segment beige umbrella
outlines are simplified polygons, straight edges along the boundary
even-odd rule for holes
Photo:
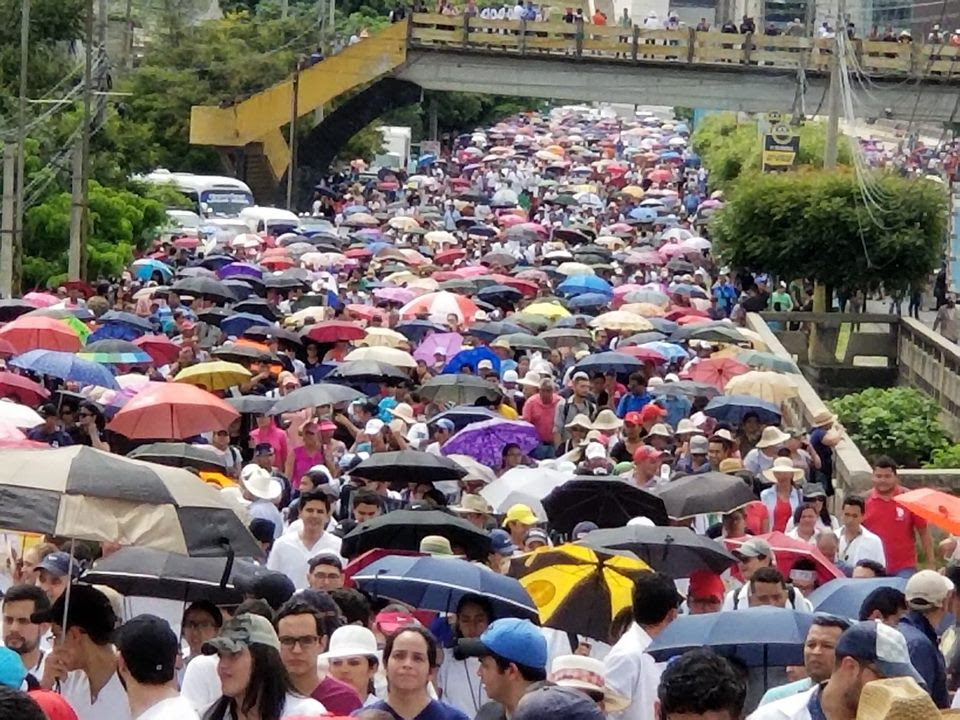
[[[380,221],[370,214],[360,212],[362,213],[355,213],[346,218],[342,224],[346,227],[377,227],[380,225]]]
[[[452,454],[447,457],[466,470],[468,474],[462,479],[463,481],[476,480],[489,484],[497,479],[495,474],[492,469],[480,463],[471,456],[456,454]]]
[[[415,218],[408,216],[398,216],[390,219],[387,224],[391,228],[402,231],[407,231],[416,229],[420,227],[419,223]]]
[[[602,236],[595,239],[595,244],[614,250],[620,249],[625,247],[625,242],[620,238],[612,236]]]
[[[393,347],[377,346],[373,347],[362,347],[353,350],[345,356],[344,361],[347,362],[358,360],[370,360],[385,363],[400,368],[415,368],[417,363],[410,353]]]
[[[406,289],[417,289],[429,292],[434,292],[438,290],[439,284],[434,278],[417,278],[406,283]]]
[[[366,329],[366,337],[360,342],[364,345],[371,347],[399,348],[403,346],[409,347],[409,340],[402,334],[391,329],[379,327],[371,327]]]
[[[622,305],[620,310],[624,312],[628,312],[645,317],[661,317],[665,315],[664,309],[659,306],[652,303],[641,302],[637,303],[630,303]]]
[[[753,370],[732,378],[727,383],[724,389],[726,395],[749,395],[774,404],[779,405],[786,400],[797,396],[798,390],[795,380],[792,375],[769,371],[761,371]]]
[[[575,262],[564,262],[557,267],[557,272],[563,275],[569,276],[588,275],[595,275],[595,272],[593,268],[583,263]]]
[[[619,310],[604,313],[593,319],[590,323],[591,327],[622,332],[629,332],[631,333],[649,331],[654,329],[652,324],[645,318],[639,315],[629,312]]]
[[[457,238],[449,232],[444,230],[435,230],[425,234],[424,239],[428,245],[452,244],[456,245],[458,242]]]
[[[284,319],[284,324],[288,326],[297,327],[303,326],[307,322],[323,322],[326,318],[326,308],[318,306],[311,306],[295,312]]]

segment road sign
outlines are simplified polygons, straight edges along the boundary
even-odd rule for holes
[[[762,172],[773,172],[789,170],[796,165],[799,149],[799,136],[792,127],[782,122],[777,122],[771,126],[770,130],[763,135]]]

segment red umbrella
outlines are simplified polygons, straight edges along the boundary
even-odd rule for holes
[[[650,361],[656,363],[666,362],[667,358],[663,355],[650,348],[635,346],[617,346],[617,352],[629,355],[639,360]]]
[[[345,251],[344,254],[347,258],[358,259],[364,259],[372,257],[373,253],[366,246],[361,248],[350,248]]]
[[[705,317],[693,314],[685,314],[675,319],[678,325],[693,325],[709,323],[711,322],[710,318]]]
[[[671,171],[664,169],[656,169],[651,171],[647,174],[647,178],[652,182],[661,183],[668,182],[673,179],[673,174]]]
[[[365,330],[355,323],[346,321],[328,321],[308,326],[304,335],[315,342],[324,343],[360,340],[366,336]],[[354,305],[347,308],[353,310]]]
[[[0,357],[6,358],[11,356],[17,354],[17,352],[13,345],[7,340],[0,339]]]
[[[665,315],[665,320],[678,321],[681,317],[697,316],[709,319],[708,314],[698,309],[691,306],[685,306],[681,307],[675,306]]]
[[[466,256],[466,251],[462,249],[450,249],[437,253],[434,258],[435,262],[440,265],[450,264]]]
[[[135,396],[115,415],[107,428],[132,439],[181,440],[214,430],[228,428],[233,421],[239,418],[239,413],[220,398],[196,386],[183,383],[157,383],[146,388]]]
[[[15,395],[22,404],[34,406],[39,405],[49,397],[49,393],[43,386],[27,377],[4,371],[0,373],[0,395],[7,397]]]
[[[821,584],[835,578],[842,578],[846,576],[814,546],[802,540],[792,538],[779,531],[751,537],[761,538],[767,541],[775,556],[776,566],[785,577],[789,577],[789,573],[795,561],[802,557],[808,558],[814,561],[817,566],[818,579]],[[724,541],[728,549],[735,552],[739,546],[750,538],[725,538]]]
[[[173,363],[177,358],[181,348],[164,335],[144,335],[132,341],[133,343],[149,354],[157,365],[163,365]]]
[[[728,381],[733,377],[747,372],[751,369],[746,365],[730,358],[720,357],[722,358],[710,358],[702,360],[692,367],[689,373],[690,379],[715,386],[722,392]]]
[[[175,247],[182,249],[194,249],[198,247],[200,240],[195,237],[186,236],[175,239],[173,243]]]
[[[8,341],[17,353],[23,353],[35,349],[43,349],[70,352],[76,352],[81,348],[82,344],[76,331],[65,322],[61,320],[44,316],[24,315],[6,324],[0,331],[0,339]]]
[[[539,286],[536,282],[514,277],[504,280],[502,284],[506,286],[511,287],[521,292],[525,297],[532,298],[536,297],[539,290]]]

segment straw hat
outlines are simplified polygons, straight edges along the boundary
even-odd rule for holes
[[[873,681],[864,685],[860,697],[857,715],[857,720],[931,720],[941,716],[940,712],[929,694],[918,685],[916,681],[908,677],[899,677]]]
[[[460,504],[456,506],[450,506],[448,509],[453,512],[460,514],[474,513],[486,515],[492,514],[493,510],[483,497],[475,494],[466,493],[461,496]]]
[[[565,425],[566,428],[580,427],[589,430],[593,427],[588,416],[582,413],[578,413],[572,420]]]
[[[592,428],[601,431],[611,431],[620,429],[624,422],[618,418],[612,410],[608,409],[603,409],[597,416],[592,425]]]
[[[717,471],[726,474],[732,474],[739,470],[743,470],[744,467],[741,459],[736,458],[728,458],[721,460]]]
[[[518,384],[529,387],[539,389],[542,378],[541,373],[531,370],[526,373],[523,378],[519,380]]]
[[[647,434],[647,437],[657,436],[658,437],[671,438],[672,435],[668,426],[663,423],[658,423],[653,425]]]
[[[763,431],[760,439],[756,444],[756,448],[766,448],[781,445],[791,438],[790,436],[782,431],[777,426],[766,426]]]
[[[570,687],[584,692],[588,694],[603,694],[603,710],[608,713],[614,713],[626,709],[631,702],[619,694],[608,686],[605,679],[605,666],[603,662],[595,658],[571,654],[558,656],[553,661],[549,678],[550,682],[561,687]]]
[[[816,414],[811,421],[811,425],[816,428],[831,425],[836,422],[837,416],[826,409]]]
[[[803,470],[794,466],[792,460],[788,457],[779,457],[774,460],[773,466],[762,472],[763,477],[772,483],[777,481],[776,475],[782,473],[792,473],[794,483],[805,475]]]
[[[419,551],[423,553],[427,553],[434,556],[453,556],[452,548],[449,540],[443,536],[435,535],[429,535],[422,538],[419,545]]]
[[[387,410],[394,417],[403,421],[408,425],[411,425],[417,422],[412,406],[406,403],[399,403],[394,407]]]
[[[702,432],[689,418],[683,418],[678,422],[675,435],[698,434]]]

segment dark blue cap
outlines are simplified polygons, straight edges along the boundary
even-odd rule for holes
[[[490,532],[491,546],[492,552],[502,555],[509,556],[517,552],[518,548],[512,541],[509,534],[504,529],[494,529]]]
[[[67,576],[70,572],[70,556],[67,552],[58,551],[47,555],[34,567],[35,571],[41,570],[45,570],[59,577]],[[75,559],[73,563],[72,576],[75,579],[80,574],[80,563]]]
[[[528,620],[516,618],[503,618],[492,622],[478,639],[461,639],[455,650],[455,657],[461,659],[467,657],[480,657],[494,655],[527,668],[545,671],[548,659],[546,640],[538,627]]]
[[[875,620],[869,620],[854,624],[842,633],[837,643],[835,653],[837,658],[850,657],[872,665],[884,678],[911,677],[919,684],[926,686],[924,681],[912,664],[905,638],[898,630]]]
[[[597,702],[593,700],[584,693],[569,687],[544,686],[523,695],[512,716],[512,720],[540,720],[561,718],[565,720],[604,720],[605,716]]]

